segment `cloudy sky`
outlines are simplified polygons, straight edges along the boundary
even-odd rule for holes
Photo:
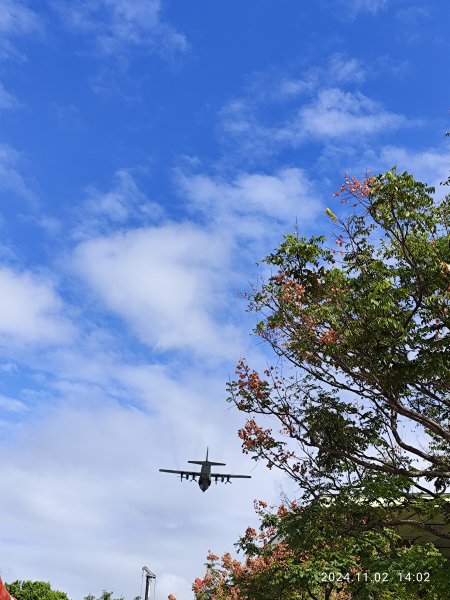
[[[428,0],[319,0],[307,3],[296,0],[195,0],[0,0],[0,576],[7,581],[19,579],[47,580],[76,600],[106,588],[130,600],[141,592],[141,567],[145,564],[157,574],[156,599],[163,600],[171,591],[180,600],[192,599],[191,582],[202,574],[206,553],[228,551],[248,524],[254,525],[253,498],[278,502],[281,490],[296,494],[287,481],[242,454],[236,432],[244,420],[226,402],[225,385],[241,355],[256,367],[265,366],[272,356],[251,334],[256,317],[246,312],[242,294],[265,273],[257,265],[297,223],[301,234],[328,233],[327,205],[340,212],[332,197],[347,171],[358,176],[397,165],[433,185],[448,176],[450,145],[444,134],[449,127],[448,34],[450,4]],[[202,459],[208,445],[211,459],[226,462],[231,472],[252,474],[252,480],[212,487],[204,495],[197,486],[157,472],[159,467],[183,468],[187,459]]]

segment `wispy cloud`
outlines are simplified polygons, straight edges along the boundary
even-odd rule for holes
[[[188,210],[193,218],[205,223],[210,232],[213,246],[220,240],[225,244],[229,257],[229,266],[222,274],[222,280],[226,285],[222,293],[230,295],[230,288],[242,292],[248,289],[248,280],[254,281],[256,276],[255,261],[264,256],[275,246],[282,235],[288,231],[293,231],[297,223],[301,223],[302,232],[320,215],[322,204],[317,189],[317,181],[310,177],[301,169],[293,167],[286,167],[272,172],[258,172],[246,171],[223,175],[188,171],[177,171],[176,180],[179,196],[185,199]],[[259,276],[263,275],[264,270],[261,266]],[[233,274],[233,278],[228,273],[229,269]]]
[[[77,238],[84,238],[108,231],[117,226],[126,224],[130,227],[130,222],[137,224],[156,223],[162,218],[164,211],[161,206],[149,198],[139,185],[137,177],[143,170],[138,168],[134,169],[121,168],[114,173],[112,188],[104,192],[94,185],[89,185],[86,189],[86,198],[77,210],[79,214],[79,222],[73,235]]]
[[[286,72],[272,71],[253,73],[243,95],[234,100],[238,103],[246,103],[249,107],[263,104],[284,103],[295,100],[301,97],[309,97],[323,87],[331,87],[335,85],[350,84],[357,85],[363,83],[369,76],[373,76],[379,70],[377,64],[371,64],[370,71],[361,59],[349,56],[342,52],[334,52],[320,65],[306,65],[302,67],[296,66]]]
[[[19,413],[23,412],[27,410],[26,404],[20,400],[2,395],[0,395],[0,410],[15,413]]]
[[[149,49],[168,57],[187,49],[187,42],[184,35],[178,32],[161,18],[162,4],[161,0],[74,0],[69,2],[53,3],[67,26],[71,29],[86,35],[94,40],[97,51],[102,55],[106,56],[125,57],[130,50],[137,49]]]
[[[370,168],[381,171],[392,168],[395,165],[402,171],[406,170],[414,175],[415,179],[425,182],[429,185],[435,187],[437,196],[442,196],[448,192],[448,188],[440,186],[440,183],[448,177],[450,165],[450,152],[447,144],[443,147],[433,147],[422,149],[414,149],[393,145],[382,146],[375,151],[365,153],[364,158],[365,164],[364,168]]]
[[[438,43],[447,45],[447,41],[437,34],[431,39],[429,34],[430,30],[430,24],[434,11],[432,5],[416,4],[415,5],[405,6],[398,9],[395,15],[400,25],[397,32],[397,36],[403,43],[414,44],[422,40],[426,39],[428,43],[434,44]]]
[[[21,0],[2,0],[0,7],[0,59],[15,58],[23,59],[24,58],[17,48],[14,41],[17,38],[30,35],[42,34],[44,29],[42,19],[30,7],[28,2]]]
[[[385,9],[393,0],[340,0],[340,4],[345,8],[352,17],[354,17],[360,14],[367,13],[374,15]]]
[[[187,199],[192,209],[198,210],[222,225],[226,222],[235,235],[264,238],[270,231],[269,223],[277,222],[279,227],[287,227],[292,226],[297,215],[302,221],[311,221],[318,213],[320,206],[311,180],[302,169],[287,167],[273,173],[255,172],[245,172],[237,173],[234,178],[215,177],[204,174],[187,174],[180,171],[177,175],[177,182],[182,193]],[[259,219],[259,227],[255,228]]]
[[[231,102],[221,112],[221,124],[224,134],[233,140],[238,141],[243,153],[261,155],[275,152],[284,147],[297,147],[310,141],[318,141],[324,144],[338,139],[349,140],[354,145],[365,138],[385,132],[391,132],[403,127],[416,126],[421,122],[412,120],[403,115],[385,110],[382,105],[358,91],[345,91],[337,87],[320,89],[312,100],[301,103],[299,107],[283,120],[276,123],[263,121],[258,118],[258,108],[251,105],[244,100]]]
[[[19,167],[22,160],[22,156],[16,149],[9,145],[4,143],[0,143],[0,190],[4,190],[8,192],[12,192],[18,196],[31,201],[35,200],[35,194],[20,172]]]
[[[333,81],[336,83],[344,83],[361,84],[367,77],[367,69],[361,60],[354,57],[348,57],[344,54],[340,53],[335,53],[330,58],[325,77],[327,81]]]
[[[0,267],[0,288],[2,292],[0,299],[0,347],[6,347],[28,345],[45,345],[57,343],[66,343],[74,334],[74,329],[67,318],[62,315],[62,303],[50,282],[41,279],[29,272],[19,272],[7,267]]]
[[[4,88],[3,84],[0,83],[0,109],[13,109],[18,108],[21,106],[17,99]]]
[[[243,158],[251,164],[259,159],[272,156],[286,148],[298,147],[312,142],[321,144],[323,148],[339,140],[344,143],[350,140],[354,148],[371,137],[390,133],[401,128],[421,125],[420,121],[386,109],[383,104],[363,93],[364,85],[369,78],[375,79],[388,73],[398,75],[399,70],[405,69],[405,64],[396,64],[382,56],[369,68],[359,59],[336,51],[320,66],[306,67],[298,74],[294,70],[289,73],[256,73],[242,95],[234,98],[224,104],[218,114],[222,139],[229,156],[237,155],[241,162]]]
[[[41,29],[42,26],[38,16],[28,5],[30,3],[20,0],[3,0],[0,9],[0,32],[7,35],[20,35],[26,33],[31,33]]]
[[[316,99],[311,103],[302,107],[298,112],[295,118],[286,126],[280,129],[278,134],[281,140],[300,141],[306,137],[321,139],[351,136],[352,140],[361,136],[376,134],[383,131],[397,129],[412,123],[405,116],[387,111],[378,103],[359,92],[344,92],[336,87],[320,91]]]

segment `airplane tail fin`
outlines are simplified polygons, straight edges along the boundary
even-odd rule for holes
[[[224,466],[227,464],[225,463],[213,462],[208,460],[208,456],[209,450],[207,447],[207,451],[206,458],[204,461],[186,461],[191,464],[195,464],[204,465],[204,464],[216,466]]]

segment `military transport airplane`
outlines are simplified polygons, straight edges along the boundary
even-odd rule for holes
[[[217,485],[218,480],[225,483],[231,483],[230,478],[251,478],[251,476],[245,475],[240,475],[216,473],[211,473],[211,466],[225,466],[226,463],[213,462],[208,460],[208,450],[207,448],[206,460],[202,461],[186,461],[192,464],[202,465],[200,472],[189,471],[185,470],[179,470],[159,469],[160,472],[180,474],[181,482],[184,478],[188,481],[190,476],[192,481],[197,481],[196,477],[199,477],[198,482],[200,488],[204,493],[210,486],[213,477]]]

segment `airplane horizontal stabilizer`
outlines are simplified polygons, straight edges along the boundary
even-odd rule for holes
[[[194,464],[205,465],[224,466],[227,464],[225,463],[214,462],[207,460],[203,460],[205,461],[186,461],[189,463]]]

